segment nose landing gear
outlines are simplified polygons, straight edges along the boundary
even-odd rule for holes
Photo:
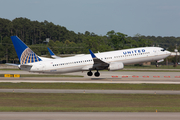
[[[156,60],[156,67],[158,67],[158,62]]]

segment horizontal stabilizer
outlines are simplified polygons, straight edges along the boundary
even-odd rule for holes
[[[9,63],[5,63],[5,64],[13,66],[17,66],[17,67],[21,64],[17,64]]]

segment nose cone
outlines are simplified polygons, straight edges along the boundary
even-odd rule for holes
[[[170,51],[166,51],[167,56],[168,55],[171,55],[171,52]]]

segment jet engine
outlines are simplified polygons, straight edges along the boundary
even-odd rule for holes
[[[116,70],[120,70],[124,68],[124,64],[121,62],[113,62],[109,64],[108,70],[112,71]]]

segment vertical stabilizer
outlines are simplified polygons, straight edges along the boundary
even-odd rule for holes
[[[42,61],[39,57],[39,56],[36,55],[29,47],[16,36],[11,36],[11,39],[12,41],[17,54],[20,62],[20,64],[24,64],[31,63],[35,62]]]

